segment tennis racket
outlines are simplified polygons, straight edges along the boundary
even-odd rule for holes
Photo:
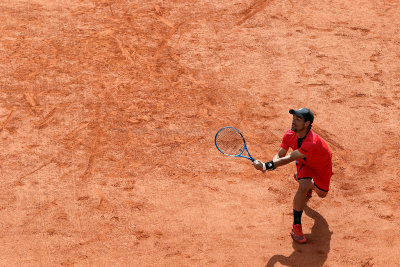
[[[232,127],[224,127],[217,132],[215,138],[215,144],[218,150],[223,154],[229,156],[246,158],[254,162],[255,159],[252,157],[248,151],[246,143],[244,138],[240,131]],[[248,156],[242,155],[246,151]]]

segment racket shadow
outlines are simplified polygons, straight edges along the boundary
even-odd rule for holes
[[[265,267],[273,267],[278,261],[281,265],[288,266],[316,266],[318,267],[323,266],[328,256],[330,249],[330,244],[332,232],[329,230],[329,226],[327,222],[323,216],[316,211],[311,208],[306,206],[304,210],[305,214],[314,220],[314,226],[312,227],[311,234],[305,234],[307,240],[307,244],[299,244],[293,241],[293,246],[294,250],[290,256],[279,255],[275,255],[271,257]]]

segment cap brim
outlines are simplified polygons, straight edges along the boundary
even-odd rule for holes
[[[297,111],[293,109],[291,109],[290,108],[289,113],[293,115],[295,114],[299,117],[302,117],[303,119],[303,115]]]

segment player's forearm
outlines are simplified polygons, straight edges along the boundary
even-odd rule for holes
[[[280,157],[279,153],[275,155],[274,156],[272,161],[266,162],[264,163],[260,161],[256,161],[258,162],[253,165],[255,165],[257,169],[265,171],[272,170],[280,166],[285,165],[299,158],[299,154],[298,156],[296,153],[297,150],[287,155],[289,156],[284,156]]]
[[[273,159],[274,165],[274,167],[277,168],[277,167],[285,165],[293,161],[294,159],[291,158],[290,155],[287,156],[279,158],[275,158],[275,155]]]

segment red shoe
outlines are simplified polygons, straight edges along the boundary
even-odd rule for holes
[[[307,240],[306,239],[302,232],[302,228],[301,224],[297,224],[295,225],[294,225],[291,231],[291,235],[294,241],[298,243],[302,244],[306,243]]]

